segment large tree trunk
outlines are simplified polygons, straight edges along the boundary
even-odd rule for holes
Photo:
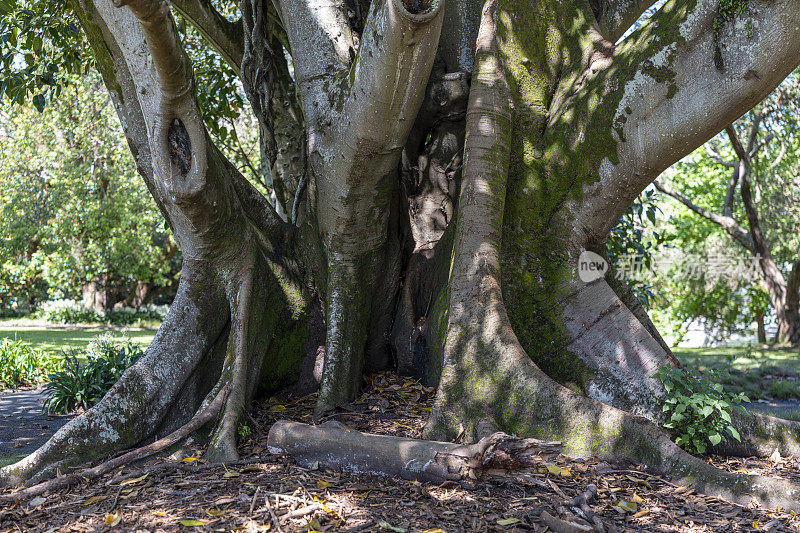
[[[288,120],[306,127],[307,187],[274,170],[285,187],[278,204],[304,215],[285,219],[233,167],[209,141],[194,96],[192,74],[166,3],[156,0],[130,0],[120,9],[107,0],[75,0],[77,9],[121,118],[140,170],[174,232],[185,259],[178,297],[147,353],[97,406],[75,419],[30,457],[0,471],[7,482],[46,475],[59,466],[102,456],[173,431],[222,393],[226,399],[209,437],[208,458],[235,459],[237,418],[258,387],[276,388],[296,381],[302,369],[321,369],[318,414],[355,399],[363,372],[390,366],[393,346],[398,368],[439,386],[427,431],[430,436],[479,438],[481,420],[506,432],[562,441],[571,454],[632,457],[719,496],[783,507],[798,499],[795,484],[720,472],[677,448],[657,426],[664,392],[652,373],[677,362],[625,285],[601,278],[585,284],[576,272],[583,251],[601,251],[609,231],[643,188],[671,163],[709,138],[765,95],[796,65],[800,51],[800,9],[791,1],[753,2],[755,36],[751,42],[731,35],[748,53],[721,50],[726,71],[708,73],[716,2],[674,0],[618,48],[610,42],[648,3],[624,2],[593,11],[588,2],[489,0],[482,15],[474,2],[453,0],[445,16],[440,2],[372,1],[367,18],[350,26],[345,2],[315,0],[279,2],[276,9],[287,35],[303,117]],[[281,67],[269,74],[279,50],[262,25],[270,3],[245,1],[241,54],[229,26],[186,0],[180,9],[211,25],[204,33],[227,58],[241,57],[244,83],[265,135],[279,135],[275,100]],[[798,453],[798,424],[744,415],[735,421],[744,439],[731,453]],[[280,166],[271,139],[264,150],[272,170]],[[474,42],[481,19],[475,60],[464,42]],[[443,24],[448,44],[436,52]]]

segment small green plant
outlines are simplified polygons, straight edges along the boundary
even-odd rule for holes
[[[88,409],[100,400],[119,379],[125,370],[139,359],[143,354],[142,348],[127,337],[115,338],[107,333],[91,341],[84,350],[69,350],[64,353],[64,369],[51,375],[50,381],[45,388],[45,392],[48,397],[43,405],[43,412],[55,414],[64,414],[79,409]],[[81,357],[85,357],[86,363],[81,362]]]
[[[250,436],[252,432],[251,428],[247,425],[239,424],[238,427],[238,433],[241,439],[245,439]]]
[[[24,342],[3,337],[0,341],[0,388],[15,388],[27,385],[33,385],[44,381],[47,375],[60,369],[62,363],[58,358],[48,355]]]
[[[719,381],[719,376],[713,372],[703,373],[694,373],[687,370],[669,367],[663,367],[653,376],[664,384],[667,396],[663,406],[666,421],[661,425],[671,432],[676,444],[690,453],[704,454],[710,444],[714,446],[726,441],[728,434],[740,442],[740,435],[730,422],[733,409],[744,410],[740,403],[751,401],[744,393],[733,394],[725,391]]]
[[[800,398],[800,389],[796,383],[786,380],[778,380],[769,385],[769,394],[774,398],[784,400],[794,398]]]

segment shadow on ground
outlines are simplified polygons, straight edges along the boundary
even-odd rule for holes
[[[72,417],[64,416],[42,415],[41,411],[45,397],[40,387],[21,390],[4,392],[0,398],[0,465],[10,463],[11,459],[20,458],[34,451],[40,446]]]

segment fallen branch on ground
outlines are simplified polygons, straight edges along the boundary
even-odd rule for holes
[[[282,420],[275,423],[269,431],[268,444],[269,452],[290,456],[301,465],[310,467],[316,464],[334,470],[376,474],[437,483],[456,481],[469,485],[488,472],[514,470],[528,467],[540,461],[539,454],[558,454],[562,443],[520,438],[497,432],[471,445],[378,435],[358,432],[336,423],[316,426]]]

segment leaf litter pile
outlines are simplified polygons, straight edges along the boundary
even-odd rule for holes
[[[277,396],[256,403],[240,428],[240,462],[223,466],[205,463],[200,450],[123,467],[93,481],[0,508],[0,531],[268,531],[285,532],[330,531],[422,532],[433,533],[469,531],[524,531],[568,533],[596,531],[800,531],[800,519],[791,511],[768,511],[738,506],[700,494],[648,473],[638,466],[568,458],[562,455],[538,456],[535,468],[483,478],[471,490],[453,482],[437,485],[369,475],[333,472],[314,464],[311,469],[298,467],[290,459],[267,453],[267,432],[273,423],[282,419],[310,423],[316,395],[299,398]],[[346,409],[328,417],[359,431],[419,439],[433,400],[434,390],[391,373],[372,375],[362,397]],[[735,472],[800,478],[800,460],[774,455],[767,459],[708,459],[716,466]]]

